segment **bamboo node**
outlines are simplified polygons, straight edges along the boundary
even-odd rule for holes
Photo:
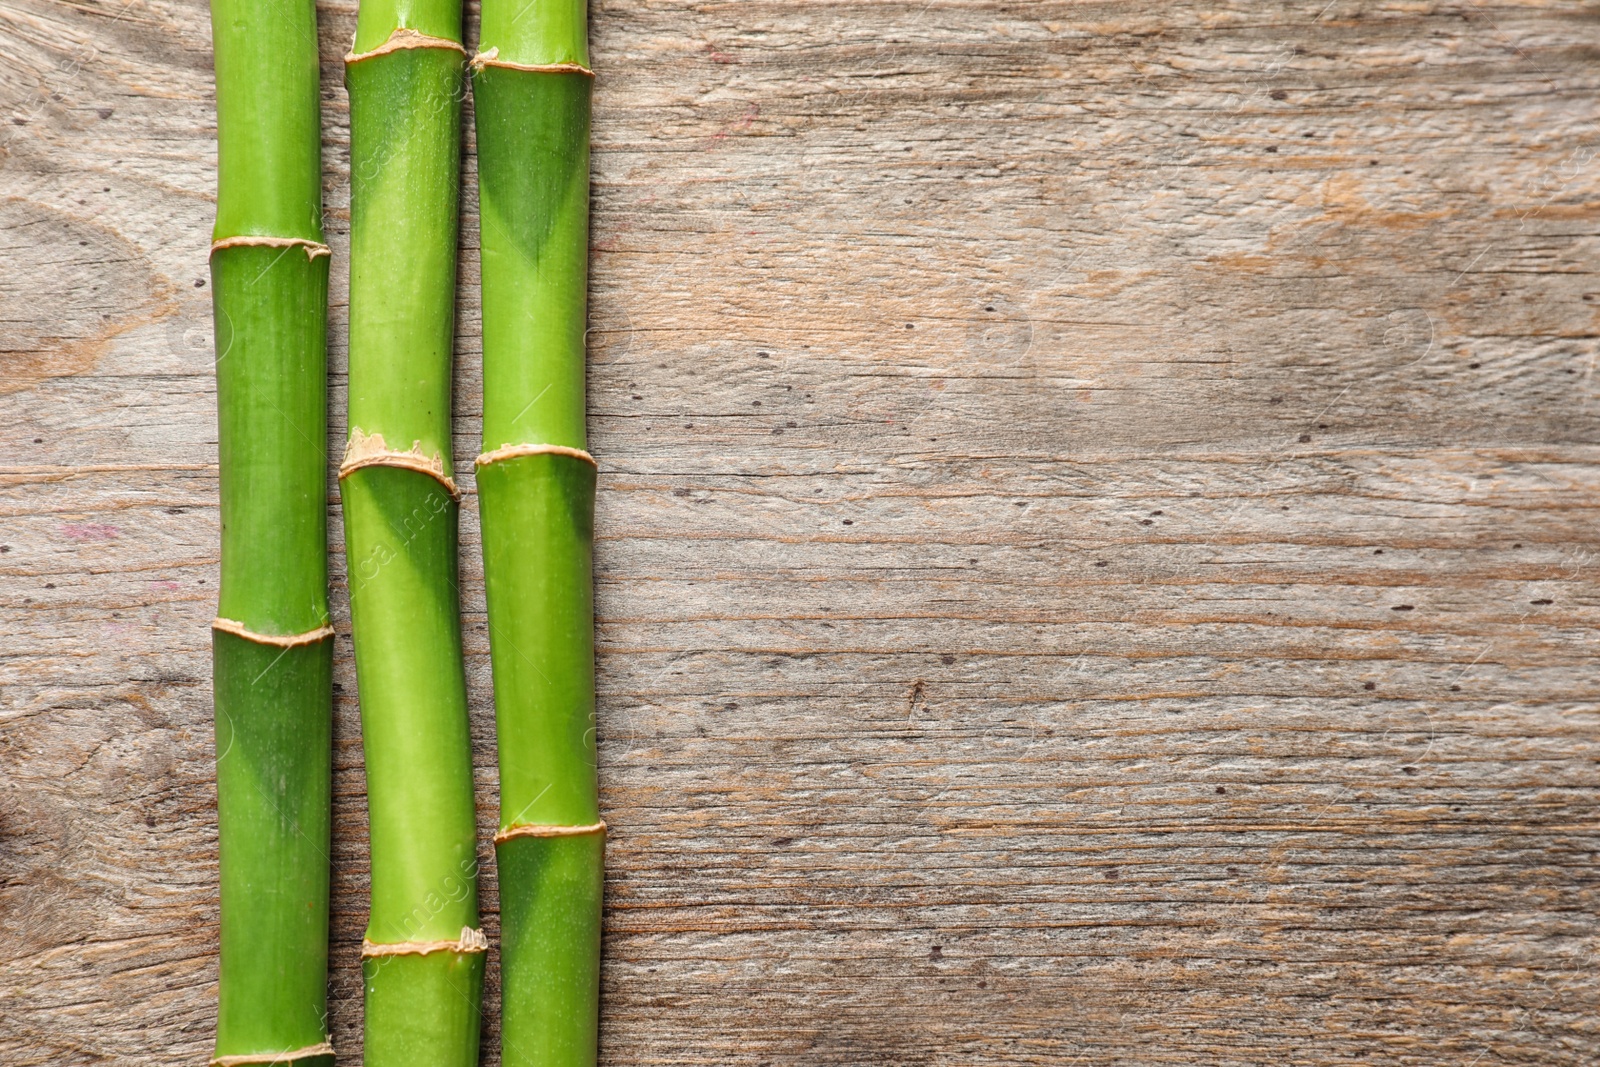
[[[482,467],[504,460],[525,456],[543,454],[564,455],[585,462],[591,466],[597,467],[597,463],[591,454],[584,450],[561,445],[547,444],[504,444],[500,447],[480,454],[475,461],[475,466]]]
[[[244,1054],[232,1054],[215,1056],[209,1062],[209,1067],[248,1067],[248,1065],[265,1065],[291,1063],[298,1060],[320,1056],[335,1056],[335,1051],[330,1041],[324,1041],[318,1044],[287,1052]]]
[[[261,235],[237,235],[214,241],[211,246],[211,255],[224,248],[241,247],[279,247],[284,248],[303,247],[310,261],[320,256],[331,256],[331,250],[327,245],[307,239]]]
[[[342,480],[354,471],[365,467],[386,466],[414,470],[428,475],[439,481],[456,501],[460,499],[460,492],[452,477],[446,473],[442,456],[437,450],[431,457],[424,455],[420,440],[416,440],[410,450],[402,451],[389,448],[382,433],[366,434],[358,427],[352,427],[345,454],[337,476]]]
[[[362,958],[374,958],[407,955],[426,955],[434,952],[449,951],[465,954],[485,953],[488,948],[488,939],[481,929],[463,927],[459,938],[454,941],[441,940],[420,942],[376,943],[364,939],[362,945]]]
[[[217,616],[212,623],[212,629],[228,633],[253,642],[284,648],[290,648],[318,643],[334,636],[335,630],[330,624],[303,633],[287,635],[262,634],[251,630],[238,621]]]
[[[502,829],[494,836],[494,843],[497,845],[513,839],[524,837],[550,838],[557,837],[585,836],[596,834],[605,835],[608,831],[607,824],[602,820],[596,823],[585,825],[543,825],[521,824]]]
[[[347,53],[343,59],[347,66],[359,62],[402,50],[431,48],[453,50],[465,56],[467,52],[461,43],[445,38],[433,37],[405,27],[396,28],[384,43],[375,49],[364,53]]]
[[[593,70],[576,63],[534,64],[522,64],[498,59],[498,47],[492,47],[486,51],[478,53],[470,59],[469,67],[475,73],[487,67],[491,67],[536,73],[577,73],[591,78],[595,76]]]

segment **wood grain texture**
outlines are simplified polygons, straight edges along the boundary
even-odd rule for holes
[[[1402,0],[1197,3],[594,0],[595,118],[591,429],[601,468],[597,562],[603,808],[610,825],[603,1057],[607,1064],[828,1065],[1081,1064],[1591,1064],[1600,1059],[1600,724],[1596,219],[1600,219],[1600,22],[1591,3]],[[217,901],[208,643],[217,572],[216,449],[206,258],[215,177],[208,26],[201,0],[4,0],[0,14],[0,281],[4,419],[0,421],[0,1059],[9,1065],[203,1063],[214,1019]],[[364,795],[342,557],[335,556],[338,657],[333,1034],[344,1063],[360,1062],[359,938],[365,919]],[[478,449],[476,216],[468,145],[455,457],[464,477],[463,594],[485,860],[495,811],[492,717],[471,459]],[[348,131],[339,60],[354,31],[354,0],[322,6],[328,221],[334,255],[333,452],[343,437]],[[497,932],[492,867],[485,925]]]

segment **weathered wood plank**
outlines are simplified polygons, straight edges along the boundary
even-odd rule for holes
[[[610,824],[604,1056],[610,1064],[1586,1063],[1597,1059],[1600,713],[1592,670],[1600,612],[1596,380],[1600,26],[1581,2],[1122,3],[971,0],[598,3],[592,10],[597,81],[591,413],[602,472],[597,563],[604,803]],[[200,0],[12,0],[0,8],[0,403],[0,724],[0,1057],[10,1064],[203,1062],[215,996],[216,871],[208,645],[217,571],[214,401],[205,263],[214,160],[208,20]],[[330,500],[339,626],[333,1030],[344,1062],[360,1062],[358,950],[366,882],[363,786],[336,498]],[[353,1],[323,5],[327,202],[334,257],[333,450],[342,437],[348,142],[339,59],[355,25]],[[493,736],[475,507],[463,513],[463,599],[485,838],[494,814]],[[476,228],[468,152],[456,433],[462,469],[478,447]]]

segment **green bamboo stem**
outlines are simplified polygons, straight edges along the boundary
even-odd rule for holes
[[[457,496],[451,469],[450,406],[458,207],[460,111],[465,68],[459,0],[363,0],[346,76],[351,109],[350,439],[340,473],[369,802],[372,902],[363,955],[365,995],[364,1062],[370,1067],[474,1067],[478,1057],[480,997],[486,944],[478,927],[474,798],[457,592]]]
[[[576,0],[483,0],[480,51],[473,63],[480,192],[484,354],[484,454],[476,461],[499,747],[501,814],[496,846],[500,892],[503,1062],[520,1067],[592,1067],[596,1059],[604,834],[597,797],[594,704],[592,557],[595,464],[585,450],[585,355],[591,74],[587,68],[586,4]]]
[[[331,739],[331,636],[327,602],[325,330],[329,252],[321,241],[318,32],[313,0],[214,0],[212,7],[219,137],[218,203],[211,260],[216,345],[222,538],[221,588],[213,639],[221,883],[221,956],[215,1064],[286,1062],[326,1067],[334,1061],[325,1028],[327,969]]]

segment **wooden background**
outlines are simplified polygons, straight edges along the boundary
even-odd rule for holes
[[[1600,1060],[1600,691],[1596,687],[1600,148],[1600,9],[1592,3],[1395,0],[1133,3],[982,0],[596,0],[591,423],[601,470],[597,567],[603,805],[611,825],[602,1058],[613,1065],[1592,1064]],[[217,898],[208,639],[217,579],[217,484],[207,256],[215,168],[209,30],[204,0],[0,0],[0,730],[0,1059],[7,1064],[201,1064],[209,1053],[215,1001]],[[359,940],[365,916],[364,796],[337,495],[330,497],[338,644],[333,1034],[344,1064],[360,1062]],[[321,6],[328,223],[334,258],[332,455],[343,441],[348,139],[340,58],[354,30],[354,0]],[[484,841],[496,801],[477,515],[469,486],[463,517],[464,607]],[[469,158],[463,235],[456,462],[468,479],[478,442],[476,216]],[[484,1062],[499,1062],[490,989]],[[484,920],[498,932],[491,868]]]

